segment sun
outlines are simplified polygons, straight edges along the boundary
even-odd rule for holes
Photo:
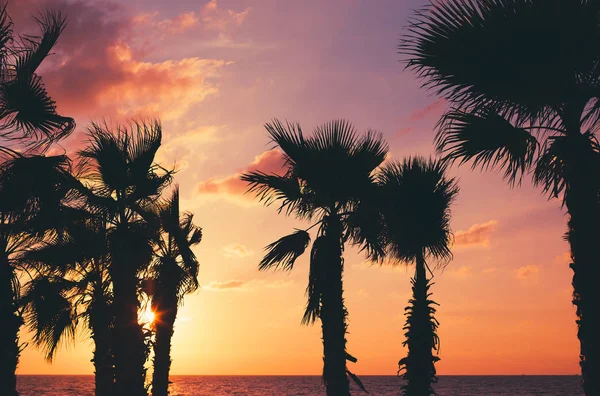
[[[152,308],[148,307],[146,309],[140,312],[139,317],[139,321],[144,324],[151,324],[154,322],[155,318],[155,313],[150,309]]]

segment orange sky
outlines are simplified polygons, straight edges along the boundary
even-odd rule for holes
[[[368,0],[305,1],[249,0],[182,0],[169,3],[158,0],[126,0],[118,1],[26,0],[13,1],[10,11],[18,30],[30,31],[29,15],[50,6],[68,12],[70,23],[54,54],[42,69],[49,91],[58,102],[59,112],[76,117],[79,130],[62,145],[69,153],[81,146],[87,121],[104,117],[116,121],[135,116],[158,115],[164,120],[165,140],[159,159],[165,165],[177,164],[184,209],[193,211],[206,236],[196,251],[202,265],[199,277],[203,289],[187,298],[177,320],[173,346],[172,374],[321,374],[320,326],[305,327],[300,322],[305,302],[304,292],[308,276],[307,257],[300,259],[293,273],[259,273],[256,268],[264,246],[304,224],[253,201],[236,175],[246,169],[278,170],[282,164],[276,153],[264,153],[270,147],[262,125],[274,117],[301,122],[305,130],[334,118],[348,118],[360,129],[373,128],[384,132],[393,157],[432,153],[433,128],[446,103],[421,90],[412,73],[403,71],[395,48],[406,17],[424,1]],[[567,221],[558,201],[549,201],[526,179],[520,188],[510,189],[498,174],[454,168],[451,172],[460,178],[461,193],[454,208],[453,229],[456,235],[455,258],[443,273],[437,272],[433,298],[439,302],[441,351],[438,374],[576,374],[579,370],[574,308],[571,303],[571,277],[564,234]],[[360,360],[351,369],[358,374],[395,374],[398,360],[403,356],[403,314],[410,292],[410,269],[370,267],[359,253],[349,247],[345,255],[345,294],[349,315],[348,351]],[[23,352],[19,368],[21,374],[92,374],[91,343],[83,333],[76,344],[62,347],[52,365],[44,361],[41,353],[30,347]],[[30,339],[24,330],[22,341]]]

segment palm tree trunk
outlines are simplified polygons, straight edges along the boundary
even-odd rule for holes
[[[164,299],[159,296],[152,302],[153,310],[156,313],[155,324],[156,337],[154,345],[154,367],[152,383],[152,396],[168,396],[169,374],[171,362],[170,352],[171,348],[171,341],[174,331],[174,324],[177,313],[177,297],[173,295]]]
[[[406,358],[400,361],[400,365],[406,370],[404,377],[408,383],[403,387],[405,396],[425,396],[435,394],[431,386],[435,378],[435,371],[434,362],[438,359],[432,355],[436,344],[435,323],[432,323],[431,309],[428,297],[429,282],[426,276],[425,258],[421,254],[417,256],[415,277],[412,282],[413,299],[412,299],[407,322],[406,343],[408,347],[408,354]]]
[[[344,305],[342,277],[343,273],[343,264],[341,240],[342,229],[339,219],[330,217],[327,221],[326,235],[329,240],[327,254],[328,263],[325,280],[326,284],[322,293],[321,319],[323,336],[324,358],[323,378],[326,386],[327,396],[345,396],[350,395],[346,364],[346,341],[345,337],[347,326],[346,320],[347,312]]]
[[[92,361],[95,369],[95,396],[110,396],[114,394],[114,380],[113,359],[111,349],[110,321],[111,321],[109,310],[107,304],[103,301],[96,301],[91,309],[90,314],[90,328],[95,347]]]
[[[580,363],[585,395],[600,395],[600,288],[597,283],[600,278],[600,270],[597,245],[600,238],[600,206],[597,193],[592,187],[590,181],[583,180],[586,173],[574,174],[566,198],[566,203],[570,216],[568,227],[568,240],[570,244],[572,263],[570,267],[574,270],[573,282],[573,302],[576,306],[578,333],[580,344]]]
[[[120,279],[113,276],[115,321],[113,343],[113,350],[115,366],[115,390],[117,395],[138,396],[147,394],[144,384],[145,380],[145,365],[144,339],[141,327],[138,322],[138,315],[139,303],[136,292],[137,283],[135,277],[124,282]]]
[[[13,276],[11,268],[7,259],[3,257],[0,263],[0,368],[0,394],[8,396],[18,396],[16,385],[16,371],[20,350],[18,342],[18,337],[19,329],[23,322],[16,312],[16,307],[14,303],[14,295],[12,283]]]

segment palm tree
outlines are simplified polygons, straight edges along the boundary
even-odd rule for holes
[[[25,268],[21,257],[24,252],[47,238],[52,229],[57,229],[63,227],[64,210],[60,210],[61,203],[70,199],[70,164],[67,158],[63,156],[48,157],[38,156],[15,156],[0,163],[0,323],[0,392],[4,395],[17,395],[15,373],[21,349],[19,344],[18,333],[23,322],[20,304],[21,293],[18,275]]]
[[[441,120],[436,145],[447,161],[472,162],[472,166],[495,167],[502,170],[511,184],[520,181],[523,174],[532,170],[534,182],[552,197],[561,198],[570,215],[567,238],[570,243],[574,286],[573,301],[577,308],[577,319],[583,387],[586,395],[600,395],[600,306],[600,289],[596,284],[600,276],[596,246],[599,237],[600,211],[600,148],[596,136],[600,123],[600,48],[596,44],[600,35],[600,2],[588,0],[450,0],[436,2],[417,12],[400,47],[400,51],[407,56],[407,67],[415,70],[427,86],[450,102],[451,108]]]
[[[438,323],[434,316],[436,303],[430,299],[431,278],[427,278],[428,261],[434,260],[441,264],[451,258],[450,245],[451,240],[450,221],[450,205],[458,193],[458,188],[454,179],[448,179],[445,175],[445,166],[438,161],[426,160],[420,156],[385,165],[378,176],[380,188],[381,206],[386,226],[387,256],[394,264],[401,263],[416,266],[415,276],[411,279],[413,296],[406,310],[406,341],[402,344],[408,347],[408,355],[399,361],[399,373],[404,372],[403,376],[408,382],[403,386],[404,394],[410,396],[419,396],[435,394],[431,386],[436,380],[435,362],[440,358],[433,355],[433,351],[439,351],[439,339],[437,335]]]
[[[57,115],[55,103],[48,95],[42,80],[35,72],[53,48],[66,25],[66,19],[62,14],[50,11],[36,19],[41,29],[41,36],[15,36],[13,32],[13,24],[6,10],[7,4],[0,5],[0,76],[0,136],[3,140],[0,151],[11,153],[16,142],[18,147],[30,150],[46,149],[51,144],[67,136],[74,130],[75,124],[72,118]]]
[[[74,340],[76,327],[81,321],[85,323],[95,346],[93,360],[95,371],[95,395],[100,396],[109,396],[113,394],[114,376],[111,342],[114,317],[112,313],[112,297],[111,284],[108,272],[108,250],[106,234],[106,225],[103,218],[88,215],[82,219],[76,219],[67,225],[68,232],[44,242],[23,254],[22,259],[30,271],[37,271],[38,275],[26,285],[26,293],[22,300],[26,314],[26,320],[34,336],[34,344],[43,349],[47,360],[52,361],[60,342]]]
[[[152,262],[155,242],[159,239],[160,223],[155,207],[161,192],[171,181],[173,174],[154,163],[154,157],[161,144],[162,132],[160,122],[134,123],[126,127],[119,126],[114,131],[106,124],[93,124],[89,130],[89,146],[79,153],[83,164],[83,177],[89,188],[86,194],[87,204],[90,209],[105,216],[108,226],[107,232],[110,260],[108,268],[113,290],[114,333],[113,348],[115,371],[115,394],[137,396],[146,394],[144,365],[147,355],[144,334],[141,326],[138,322],[140,275]]]
[[[185,213],[180,216],[179,201],[179,190],[177,186],[171,197],[160,211],[160,215],[163,235],[158,244],[158,254],[151,269],[150,293],[152,297],[151,308],[155,315],[152,325],[155,332],[154,351],[154,367],[152,385],[152,396],[168,395],[169,373],[171,361],[170,352],[175,320],[177,315],[178,305],[182,302],[185,295],[194,292],[198,287],[197,277],[199,266],[195,254],[191,251],[191,247],[200,243],[202,236],[202,229],[193,224],[193,214]]]
[[[280,202],[279,211],[313,222],[310,228],[318,226],[317,236],[311,248],[309,282],[307,289],[308,300],[302,323],[309,324],[321,319],[323,336],[324,360],[323,378],[328,395],[344,396],[349,394],[348,374],[362,387],[361,382],[346,368],[346,360],[357,361],[346,352],[347,311],[344,305],[342,281],[343,269],[343,252],[346,240],[359,244],[370,251],[377,250],[378,241],[365,238],[360,226],[369,229],[360,207],[360,197],[373,186],[373,172],[385,159],[387,148],[380,135],[370,131],[360,138],[351,123],[342,120],[329,122],[315,129],[313,136],[306,138],[298,124],[284,124],[276,120],[265,126],[273,142],[283,151],[287,173],[282,176],[257,171],[244,174],[241,179],[249,183],[249,189],[268,205],[276,201]],[[309,230],[299,230],[265,247],[266,253],[259,265],[259,270],[274,269],[292,270],[297,258],[304,253],[310,242]]]

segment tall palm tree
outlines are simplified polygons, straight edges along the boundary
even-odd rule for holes
[[[177,186],[171,197],[160,211],[160,217],[163,234],[158,243],[158,254],[150,270],[151,276],[151,282],[150,293],[152,297],[151,308],[155,316],[152,326],[155,333],[154,350],[154,367],[152,383],[152,396],[168,395],[169,373],[171,361],[170,352],[175,320],[177,315],[178,305],[182,302],[185,295],[194,292],[199,287],[197,278],[199,265],[195,255],[190,248],[200,243],[202,236],[202,229],[193,224],[193,215],[189,213],[180,214],[179,201],[179,190]]]
[[[385,165],[378,176],[380,188],[381,206],[386,225],[387,257],[395,264],[399,263],[416,266],[415,275],[411,280],[413,296],[406,310],[406,340],[403,344],[408,347],[408,355],[399,362],[399,373],[404,372],[403,376],[408,382],[403,386],[404,394],[410,396],[421,396],[435,394],[431,384],[437,381],[434,363],[440,358],[433,355],[433,351],[439,351],[439,339],[437,335],[438,323],[434,316],[436,303],[430,299],[431,278],[427,278],[428,261],[443,263],[451,257],[450,205],[458,193],[458,188],[454,180],[445,176],[445,166],[438,161],[426,160],[420,157],[414,157],[398,162]]]
[[[600,123],[600,48],[596,44],[600,36],[600,2],[588,0],[447,0],[433,3],[417,12],[400,47],[400,51],[407,56],[407,66],[415,71],[424,80],[424,84],[449,101],[452,108],[442,117],[436,145],[447,161],[472,162],[472,166],[495,167],[502,170],[510,183],[519,182],[524,172],[533,171],[533,181],[552,197],[562,198],[570,216],[567,236],[571,249],[574,288],[573,301],[577,308],[577,318],[583,386],[586,395],[600,395],[600,304],[600,289],[596,284],[600,276],[596,246],[600,233],[600,148],[596,136]]]
[[[66,25],[66,19],[62,14],[50,11],[36,18],[41,30],[40,36],[14,36],[12,21],[7,13],[6,2],[0,4],[0,76],[0,138],[4,139],[0,147],[0,151],[9,152],[16,148],[32,150],[45,149],[52,143],[65,137],[73,131],[75,126],[74,119],[57,115],[55,103],[49,96],[41,78],[35,72],[53,48]]]
[[[364,237],[365,233],[360,232],[360,225],[367,229],[366,216],[360,216],[360,197],[373,186],[373,172],[385,159],[387,148],[380,135],[370,131],[360,138],[351,123],[342,120],[330,122],[316,128],[312,136],[306,138],[298,124],[283,124],[277,120],[265,126],[274,144],[282,150],[285,161],[286,173],[282,176],[257,171],[244,174],[241,179],[249,183],[249,189],[268,205],[276,201],[280,203],[279,211],[313,222],[311,227],[317,227],[317,237],[311,247],[309,281],[307,289],[308,300],[302,323],[309,324],[321,319],[323,336],[324,360],[323,378],[328,395],[344,396],[349,394],[348,374],[362,387],[361,382],[346,368],[346,360],[357,361],[346,350],[347,311],[344,304],[342,283],[343,267],[343,251],[347,240],[359,244],[369,250],[377,250],[377,242]],[[299,230],[265,247],[266,253],[259,265],[259,270],[274,269],[292,270],[297,258],[304,253],[310,242],[309,230]]]
[[[112,310],[112,288],[108,271],[109,261],[105,221],[101,217],[87,216],[82,219],[76,219],[67,226],[67,233],[59,235],[42,243],[23,254],[22,259],[30,271],[35,271],[39,274],[27,284],[25,295],[22,300],[26,314],[26,321],[33,333],[35,345],[43,349],[47,360],[52,361],[60,342],[74,339],[76,326],[83,322],[90,334],[95,346],[93,360],[95,371],[95,395],[100,396],[113,396],[114,376],[111,342],[114,317]]]
[[[0,392],[4,395],[17,395],[15,373],[21,349],[19,344],[18,333],[23,321],[20,307],[21,289],[18,274],[25,268],[21,257],[24,252],[47,238],[52,229],[62,228],[64,211],[60,210],[61,203],[70,199],[70,164],[67,158],[63,156],[50,157],[36,156],[15,156],[0,163],[0,323]]]
[[[114,131],[107,124],[94,124],[88,129],[89,145],[79,154],[83,164],[83,177],[89,188],[86,194],[87,204],[90,209],[105,216],[108,226],[107,232],[110,260],[108,269],[113,288],[114,331],[113,348],[115,371],[115,394],[137,396],[146,394],[144,365],[147,355],[143,330],[138,320],[140,280],[140,273],[147,269],[153,258],[154,246],[160,235],[160,221],[156,213],[156,205],[161,192],[171,181],[173,174],[154,163],[154,157],[161,144],[162,132],[160,122],[134,123],[126,127],[118,126]]]

